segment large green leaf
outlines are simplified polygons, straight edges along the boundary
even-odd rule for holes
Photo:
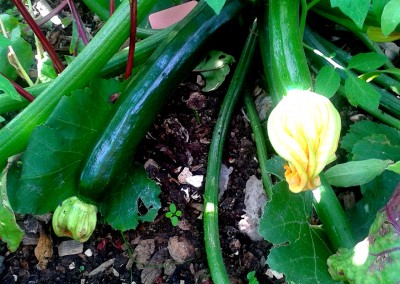
[[[350,222],[354,230],[356,241],[361,241],[367,236],[369,229],[377,213],[382,207],[386,205],[396,186],[400,181],[400,175],[390,171],[384,171],[383,174],[366,184],[361,186],[361,190],[363,195],[362,199],[358,202],[354,208],[346,212]]]
[[[370,53],[360,53],[356,55],[351,58],[348,65],[348,69],[355,69],[364,72],[368,72],[377,69],[383,65],[388,61],[388,58],[384,55],[373,52],[368,52]]]
[[[107,191],[104,201],[99,205],[99,209],[106,221],[115,229],[123,231],[136,228],[139,222],[150,222],[154,220],[161,206],[158,196],[161,191],[159,187],[154,181],[149,179],[146,172],[142,166],[137,165],[127,173],[121,183],[121,185],[115,185],[115,190]]]
[[[370,7],[371,0],[359,0],[355,1],[343,0],[331,0],[331,6],[333,7],[337,7],[346,15],[350,18],[352,19],[359,29],[361,29],[366,18]]]
[[[360,105],[364,108],[373,110],[379,108],[380,97],[381,97],[380,93],[363,80],[358,78],[355,76],[350,75],[346,80],[344,85],[346,96],[350,104],[356,107]]]
[[[361,185],[365,184],[369,182],[379,175],[386,169],[388,165],[394,162],[390,160],[370,159],[366,160],[358,161],[352,161],[345,163],[336,165],[328,169],[325,173],[327,179],[330,184],[339,187],[348,187]]]
[[[385,36],[387,36],[396,29],[396,28],[400,23],[400,0],[390,0],[385,6],[382,13],[381,22],[382,31]]]
[[[108,120],[113,106],[109,101],[109,96],[119,91],[119,83],[114,80],[95,80],[88,89],[76,91],[69,97],[63,97],[45,124],[37,127],[31,136],[28,146],[21,159],[22,165],[16,164],[11,168],[8,180],[8,195],[13,209],[18,212],[23,213],[41,214],[54,210],[64,199],[77,194],[75,185],[82,162]]]
[[[400,135],[394,145],[388,138],[388,137],[382,134],[377,134],[366,137],[359,141],[355,144],[352,150],[353,160],[363,160],[371,158],[396,161],[400,160]]]
[[[352,124],[349,131],[342,139],[340,143],[341,147],[350,153],[357,142],[361,141],[364,138],[374,135],[384,135],[388,143],[392,145],[399,145],[400,143],[399,139],[400,133],[397,129],[390,127],[384,124],[381,124],[370,121],[362,121]],[[398,161],[393,158],[388,158],[394,161]],[[366,159],[374,158],[371,156]]]
[[[328,268],[326,262],[331,253],[324,231],[319,227],[310,225],[310,221],[312,214],[312,193],[309,191],[298,194],[291,193],[286,182],[281,182],[273,186],[273,197],[271,201],[266,204],[263,215],[260,221],[260,234],[267,240],[273,243],[274,247],[270,252],[267,262],[271,269],[284,273],[288,282],[292,281],[296,283],[335,283],[331,278],[328,272]]]
[[[13,252],[18,248],[24,234],[17,223],[15,218],[14,213],[9,203],[7,195],[6,186],[6,173],[7,169],[3,171],[0,183],[0,196],[1,200],[0,209],[0,239],[5,242],[6,242],[10,251]]]

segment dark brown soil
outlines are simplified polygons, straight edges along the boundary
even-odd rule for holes
[[[178,182],[178,176],[184,167],[188,167],[193,174],[205,176],[207,167],[208,151],[213,129],[226,88],[225,84],[219,91],[204,94],[204,107],[196,111],[187,106],[191,94],[202,91],[195,82],[197,76],[192,76],[192,80],[181,85],[156,120],[153,126],[137,151],[136,160],[146,165],[150,177],[158,182],[162,190],[160,196],[162,207],[154,223],[143,223],[135,230],[124,232],[124,240],[120,232],[112,230],[109,226],[99,223],[92,237],[84,245],[83,251],[90,249],[94,255],[89,257],[83,253],[59,257],[58,246],[67,239],[56,237],[52,232],[51,225],[30,216],[23,216],[21,220],[22,226],[37,225],[29,234],[30,244],[25,241],[15,253],[8,252],[5,244],[0,242],[0,255],[6,258],[0,260],[0,283],[141,283],[141,271],[133,263],[130,270],[127,266],[130,256],[130,250],[134,250],[140,240],[154,240],[155,248],[153,254],[166,249],[170,238],[177,236],[185,239],[194,250],[193,257],[181,264],[176,264],[176,269],[168,275],[161,271],[155,283],[210,283],[203,239],[202,207],[205,180],[199,188]],[[220,229],[222,250],[226,266],[233,283],[245,283],[247,273],[255,270],[260,283],[271,283],[275,281],[265,276],[265,260],[268,253],[269,244],[265,241],[254,242],[238,230],[238,223],[244,213],[244,190],[247,179],[252,175],[259,175],[255,145],[252,139],[250,126],[241,110],[241,100],[231,123],[230,134],[227,139],[223,163],[233,169],[228,186],[220,202]],[[53,254],[44,270],[37,269],[38,261],[35,256],[34,251],[41,230],[51,238],[53,245]],[[180,224],[174,227],[165,215],[171,202],[175,204],[183,213]],[[110,259],[114,259],[114,264],[92,278],[88,276],[91,271]],[[188,189],[189,199],[182,188]],[[171,259],[168,255],[164,260]]]

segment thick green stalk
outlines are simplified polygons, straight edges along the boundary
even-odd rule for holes
[[[249,92],[246,92],[244,98],[246,112],[250,122],[254,136],[257,150],[257,154],[258,160],[260,167],[263,184],[267,194],[269,201],[272,197],[272,182],[269,174],[267,170],[267,162],[268,156],[267,149],[267,145],[263,129],[261,125],[258,113],[255,106],[253,98],[250,96]]]
[[[139,66],[146,62],[148,58],[156,48],[165,38],[172,28],[161,30],[156,34],[138,42],[135,49],[135,66]],[[124,71],[127,60],[127,49],[123,49],[113,56],[97,75],[101,77],[107,77],[120,74]],[[25,100],[18,101],[3,93],[0,93],[0,115],[9,112],[19,110],[27,106],[29,102]],[[42,83],[25,89],[35,97],[36,97],[46,89],[51,83]]]
[[[336,252],[337,248],[353,248],[355,244],[355,240],[354,235],[343,209],[337,198],[335,193],[326,179],[323,173],[320,173],[321,186],[313,191],[314,198],[313,203],[318,216],[322,223],[324,228],[328,233],[329,238]]]
[[[237,67],[228,90],[225,97],[214,129],[209,151],[204,198],[204,231],[205,245],[208,263],[213,282],[220,284],[226,284],[230,283],[229,278],[223,260],[219,237],[218,214],[218,203],[219,181],[223,149],[233,111],[244,85],[246,74],[252,61],[253,56],[256,44],[256,23],[255,21],[248,37]]]
[[[125,0],[115,12],[115,13],[88,45],[78,56],[50,85],[39,97],[18,115],[0,131],[0,167],[6,164],[7,158],[20,152],[25,148],[28,142],[30,135],[36,126],[44,122],[50,114],[62,96],[69,95],[71,91],[84,87],[90,79],[94,77],[98,72],[109,60],[127,38],[129,34],[129,1]],[[140,1],[141,15],[146,15],[156,0],[151,1]]]
[[[275,104],[286,94],[288,90],[296,89],[306,90],[312,88],[312,82],[310,73],[308,69],[307,62],[302,44],[302,40],[299,28],[299,0],[283,0],[279,1],[269,1],[268,31],[269,37],[269,59],[271,62],[270,74],[265,75],[271,77],[270,81],[275,85],[272,89],[276,91],[276,94],[270,94]]]

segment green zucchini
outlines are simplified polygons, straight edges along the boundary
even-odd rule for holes
[[[162,105],[168,96],[196,65],[204,52],[206,43],[216,30],[234,18],[242,9],[245,5],[239,0],[233,0],[226,5],[219,15],[215,14],[205,1],[200,1],[184,20],[177,24],[162,44],[158,47],[140,72],[128,84],[121,96],[122,100],[118,102],[119,105],[116,112],[90,154],[82,170],[79,183],[79,193],[82,197],[96,201],[101,199],[106,188],[112,185],[112,180],[125,172],[137,146],[148,130]]]
[[[268,88],[274,92],[270,94],[275,105],[290,89],[310,89],[312,85],[311,75],[309,71],[302,43],[299,27],[299,0],[282,0],[278,1],[269,1],[268,10],[268,20],[264,19],[260,22],[264,25],[259,30],[261,47],[268,47],[260,52],[268,52],[269,56],[263,56],[264,69],[268,70],[266,76],[270,76],[268,82],[273,84]],[[270,43],[263,43],[268,38]]]

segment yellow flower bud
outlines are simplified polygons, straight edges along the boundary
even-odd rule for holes
[[[341,124],[339,113],[330,101],[325,97],[309,91],[296,91],[289,92],[278,104],[271,113],[268,120],[268,135],[271,143],[276,152],[289,163],[285,167],[285,177],[289,185],[289,189],[295,193],[315,188],[320,185],[319,174],[327,164],[336,159],[335,154],[338,144],[340,134]]]

